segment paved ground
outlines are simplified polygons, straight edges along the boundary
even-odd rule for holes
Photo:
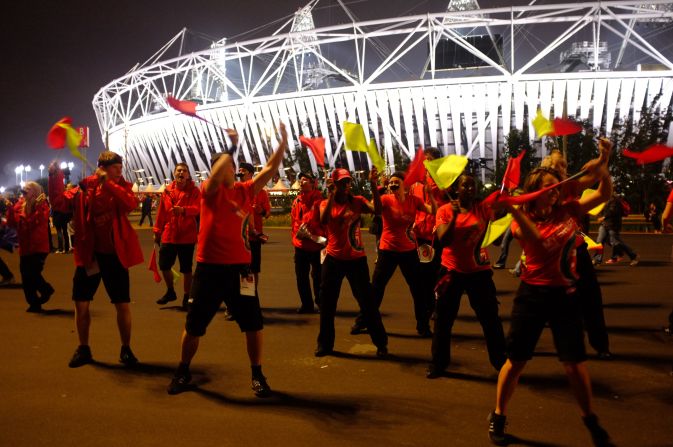
[[[487,446],[486,417],[494,402],[496,376],[488,364],[480,329],[465,299],[456,325],[451,376],[434,380],[424,378],[430,342],[415,336],[411,299],[398,272],[389,286],[382,309],[390,338],[391,359],[377,360],[367,335],[351,336],[348,331],[356,307],[348,286],[343,286],[337,322],[336,356],[317,359],[313,355],[319,316],[294,314],[299,301],[295,290],[291,252],[287,230],[271,230],[271,241],[263,249],[263,270],[260,291],[266,322],[264,371],[277,394],[269,399],[256,399],[249,388],[249,371],[243,340],[235,324],[217,315],[193,363],[197,390],[170,397],[165,390],[177,361],[184,314],[172,306],[161,308],[153,302],[164,292],[143,265],[131,269],[134,323],[133,347],[143,365],[130,371],[117,364],[119,345],[113,308],[101,291],[94,300],[91,345],[97,364],[71,370],[66,365],[76,345],[70,296],[73,265],[70,255],[52,255],[47,259],[46,277],[58,290],[42,315],[27,314],[21,289],[0,289],[0,332],[2,339],[0,374],[0,446],[278,446]],[[610,362],[589,361],[594,384],[596,411],[619,446],[673,446],[673,339],[660,331],[673,304],[673,266],[670,261],[673,236],[628,234],[625,238],[644,259],[638,267],[614,266],[600,268],[614,360]],[[519,439],[518,446],[578,446],[590,444],[546,330],[511,405],[508,430]],[[494,272],[506,330],[513,296],[517,283],[505,269]],[[17,274],[18,256],[2,253],[3,258]],[[151,248],[150,231],[139,231],[146,254]],[[372,238],[367,235],[368,253],[373,253]]]

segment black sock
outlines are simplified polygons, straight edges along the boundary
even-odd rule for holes
[[[263,377],[262,370],[262,366],[260,365],[251,365],[252,375],[253,379],[255,377]]]

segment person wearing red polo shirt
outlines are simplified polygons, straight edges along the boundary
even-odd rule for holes
[[[212,159],[213,166],[210,178],[203,183],[197,254],[191,296],[192,302],[188,311],[181,341],[181,359],[167,390],[169,394],[177,394],[189,389],[191,380],[190,363],[197,351],[199,342],[220,306],[223,300],[246,338],[247,349],[252,371],[252,389],[257,397],[271,396],[271,390],[262,372],[262,335],[263,323],[259,299],[254,286],[249,285],[251,254],[248,238],[252,204],[256,195],[277,171],[287,148],[287,132],[282,122],[280,126],[281,142],[265,166],[254,179],[236,183],[234,159],[227,153],[216,154]],[[228,130],[232,144],[237,145],[238,136],[234,130]]]
[[[662,233],[669,233],[673,232],[673,228],[671,225],[673,218],[673,191],[672,189],[668,196],[664,211],[663,212],[661,217],[662,227]],[[668,316],[669,324],[665,331],[670,335],[673,335],[673,310]]]
[[[505,362],[505,337],[498,311],[498,304],[493,276],[487,252],[481,247],[489,222],[493,217],[492,200],[476,201],[476,184],[473,177],[463,173],[451,187],[458,199],[439,208],[436,218],[436,232],[437,238],[443,247],[440,276],[435,291],[437,298],[435,328],[432,346],[432,362],[425,377],[432,379],[442,376],[451,359],[451,344],[452,328],[458,313],[463,293],[467,294],[470,305],[475,312],[484,333],[490,362],[495,369],[499,370]]]
[[[291,229],[292,243],[294,247],[294,259],[297,287],[301,302],[298,313],[315,313],[313,296],[315,296],[315,305],[319,306],[321,270],[320,253],[324,245],[319,243],[325,232],[320,223],[320,204],[324,197],[315,187],[315,179],[312,173],[299,173],[300,192],[292,204],[291,213],[292,225]],[[313,281],[313,293],[312,295],[309,274]]]
[[[320,221],[326,228],[327,239],[326,256],[323,264],[320,291],[320,330],[318,335],[315,356],[320,357],[333,353],[335,337],[334,321],[342,280],[346,277],[362,313],[371,338],[377,349],[377,356],[387,356],[387,335],[373,298],[366,255],[362,241],[360,228],[361,214],[381,214],[381,202],[377,186],[377,173],[374,167],[370,173],[370,181],[373,198],[373,205],[362,196],[354,196],[351,192],[352,179],[348,170],[339,168],[333,172],[328,198],[320,204]]]
[[[392,192],[381,196],[382,208],[382,233],[379,241],[377,258],[372,280],[372,287],[375,304],[380,308],[387,285],[398,266],[399,266],[413,298],[417,334],[426,338],[433,336],[429,326],[429,321],[434,305],[434,295],[432,287],[428,287],[422,273],[413,226],[417,213],[421,212],[434,215],[436,211],[436,202],[430,194],[430,204],[424,203],[423,199],[407,192],[404,183],[404,173],[396,172],[391,175],[388,184],[388,189]],[[362,315],[358,315],[354,326],[363,327]]]
[[[131,322],[129,268],[144,261],[137,234],[126,216],[137,207],[137,201],[132,191],[132,184],[125,181],[122,175],[122,157],[111,151],[105,151],[100,154],[95,174],[84,179],[78,187],[64,192],[64,198],[74,203],[74,254],[76,269],[73,280],[73,300],[75,304],[76,325],[80,344],[69,363],[71,369],[93,362],[89,342],[89,331],[91,319],[89,308],[102,279],[107,293],[117,312],[117,323],[121,340],[120,362],[128,366],[134,366],[138,361],[130,348],[131,334]]]
[[[54,288],[41,275],[49,252],[48,235],[49,206],[41,186],[37,183],[32,181],[26,183],[22,191],[22,196],[16,204],[7,207],[7,225],[17,230],[19,242],[20,270],[25,299],[29,305],[27,312],[34,312],[38,313],[43,311],[41,306],[48,301],[54,292]]]
[[[259,283],[259,274],[261,271],[261,247],[267,237],[263,233],[263,219],[268,218],[270,214],[271,208],[268,192],[263,188],[255,196],[251,205],[252,221],[249,228],[249,240],[251,252],[251,257],[250,270],[254,276],[256,286],[258,287]],[[254,172],[254,165],[244,162],[239,164],[239,168],[237,174],[239,181],[244,182],[252,180]]]
[[[196,218],[199,214],[200,208],[201,193],[192,180],[186,163],[178,163],[174,170],[174,181],[166,187],[159,201],[156,222],[153,229],[155,243],[160,244],[159,255],[159,268],[162,272],[168,291],[156,302],[161,305],[177,300],[177,296],[174,287],[172,268],[178,257],[180,265],[180,272],[183,276],[183,292],[182,309],[187,309],[192,279],[192,262],[194,250],[197,239],[197,225]]]

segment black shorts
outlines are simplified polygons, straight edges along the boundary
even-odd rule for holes
[[[521,282],[512,308],[510,329],[507,338],[507,357],[513,361],[526,361],[531,359],[540,336],[547,322],[551,329],[554,343],[560,362],[581,362],[587,359],[584,341],[584,335],[579,303],[579,296],[575,293],[568,293],[565,287],[554,287],[536,286]]]
[[[253,273],[261,273],[261,248],[262,242],[259,240],[252,240],[249,241],[251,253],[251,258],[250,271]]]
[[[242,332],[252,332],[261,330],[263,326],[262,315],[258,296],[244,296],[240,294],[240,273],[249,271],[248,265],[236,265],[208,264],[197,262],[190,294],[193,302],[187,315],[185,329],[188,334],[194,336],[204,336],[207,327],[224,301],[229,311],[239,326]]]
[[[77,267],[75,273],[73,280],[73,301],[92,301],[102,279],[102,280],[107,293],[112,303],[130,303],[130,293],[129,272],[120,262],[116,254],[108,254],[96,253],[95,258],[100,272],[89,276],[84,267]]]
[[[180,273],[191,273],[192,271],[193,256],[195,244],[180,244],[162,243],[159,252],[158,266],[161,271],[166,271],[171,269],[175,263],[177,257],[180,264]]]

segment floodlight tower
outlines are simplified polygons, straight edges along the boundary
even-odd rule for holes
[[[631,18],[628,23],[627,29],[614,65],[615,68],[620,68],[626,47],[630,42],[631,35],[633,34],[634,28],[637,22],[644,22],[654,26],[659,26],[671,23],[671,18],[663,16],[659,18],[639,19],[635,17]],[[669,5],[643,3],[638,7],[645,12],[649,12],[658,11],[664,13],[669,13],[673,11],[673,5],[667,4]]]

